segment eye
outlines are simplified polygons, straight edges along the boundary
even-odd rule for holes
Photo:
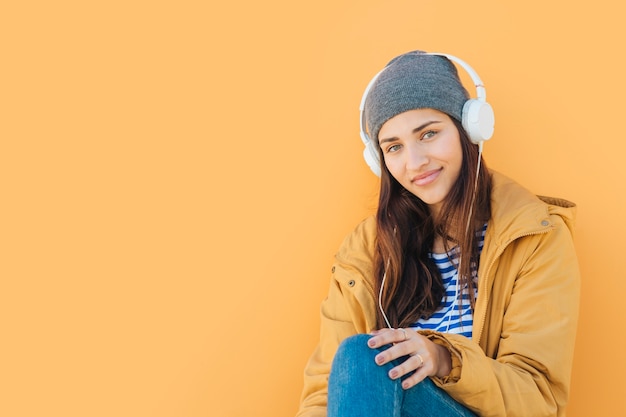
[[[399,144],[395,144],[388,147],[387,146],[386,153],[393,153],[398,151],[401,147],[401,145]]]
[[[433,130],[428,130],[430,131],[426,131],[422,136],[422,140],[427,139],[429,139],[433,137],[437,134],[437,132]]]

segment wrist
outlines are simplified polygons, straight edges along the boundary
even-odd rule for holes
[[[452,368],[452,358],[449,350],[445,347],[438,344],[435,344],[437,352],[438,362],[438,367],[435,376],[439,378],[444,378],[450,375]]]

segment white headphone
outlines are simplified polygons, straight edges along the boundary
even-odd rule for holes
[[[424,53],[424,55],[433,55],[445,57],[462,67],[469,75],[476,88],[476,98],[467,100],[464,105],[462,111],[462,125],[469,137],[472,143],[479,145],[482,151],[483,142],[492,137],[494,130],[495,119],[493,110],[491,106],[486,100],[486,91],[482,82],[479,76],[466,62],[452,55],[441,53]],[[370,168],[377,176],[381,177],[381,163],[377,147],[367,134],[367,127],[365,117],[365,103],[369,92],[378,77],[388,66],[377,73],[367,86],[360,103],[360,135],[365,147],[363,154],[366,162]]]

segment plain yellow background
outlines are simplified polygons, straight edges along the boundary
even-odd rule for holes
[[[626,370],[624,238],[626,234],[624,106],[626,64],[622,52],[626,33],[620,1],[583,1],[332,1],[33,1],[24,0],[0,5],[0,213],[0,416],[294,416],[298,405],[303,367],[318,338],[318,307],[327,290],[332,256],[346,233],[375,209],[378,183],[361,158],[362,147],[358,135],[358,104],[367,81],[395,55],[414,49],[452,53],[471,63],[483,79],[496,114],[496,134],[484,149],[487,162],[538,193],[573,199],[579,206],[576,240],[583,277],[581,314],[568,416],[626,415],[624,380]]]

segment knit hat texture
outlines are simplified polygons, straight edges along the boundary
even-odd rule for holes
[[[427,55],[422,51],[412,51],[399,56],[391,60],[375,81],[367,96],[365,104],[365,116],[369,132],[370,139],[378,146],[378,135],[382,126],[386,121],[403,112],[416,109],[429,108],[440,110],[461,122],[463,105],[469,98],[469,94],[461,83],[455,66],[445,57],[434,55]]]

